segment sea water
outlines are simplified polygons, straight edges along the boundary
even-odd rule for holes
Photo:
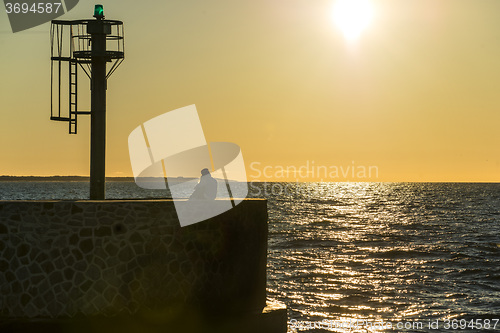
[[[500,331],[500,184],[458,183],[249,183],[249,197],[264,197],[268,199],[269,223],[268,276],[268,297],[287,304],[289,332],[449,332]],[[83,199],[88,197],[88,182],[0,182],[0,200],[39,199]],[[129,182],[109,182],[106,187],[107,198],[160,198],[169,196],[166,191],[150,191],[141,189]]]

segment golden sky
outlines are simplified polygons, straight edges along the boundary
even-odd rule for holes
[[[500,0],[372,0],[373,18],[357,38],[348,40],[334,20],[336,0],[180,0],[158,1],[102,0],[106,18],[125,21],[125,60],[108,82],[107,125],[107,176],[132,176],[126,140],[131,131],[142,123],[162,113],[196,103],[207,141],[228,141],[240,144],[250,180],[266,167],[269,174],[280,169],[315,165],[339,171],[340,177],[316,177],[309,168],[298,180],[353,181],[500,181]],[[68,135],[66,123],[50,122],[50,66],[49,23],[15,34],[11,32],[6,13],[2,12],[0,18],[0,175],[89,175],[89,117],[79,117],[79,135]],[[82,0],[73,10],[59,19],[91,18],[94,3]],[[376,167],[377,176],[368,177],[341,175],[348,168]],[[288,178],[273,174],[275,180],[296,180],[291,174]]]

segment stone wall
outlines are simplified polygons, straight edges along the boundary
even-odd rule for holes
[[[177,311],[196,308],[205,313],[240,313],[262,311],[266,302],[267,209],[265,200],[247,199],[233,209],[209,220],[180,228],[172,200],[43,201],[0,201],[0,318],[71,318],[77,316],[99,316],[133,315],[142,311]]]

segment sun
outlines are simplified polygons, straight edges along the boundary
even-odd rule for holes
[[[372,20],[374,11],[373,6],[370,0],[337,0],[333,9],[333,17],[334,21],[342,31],[346,38],[351,41],[358,39],[364,29],[369,25]]]

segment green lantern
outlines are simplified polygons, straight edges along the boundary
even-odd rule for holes
[[[94,15],[93,16],[97,18],[102,18],[104,17],[103,6],[104,5],[96,4],[95,7],[94,11]]]

